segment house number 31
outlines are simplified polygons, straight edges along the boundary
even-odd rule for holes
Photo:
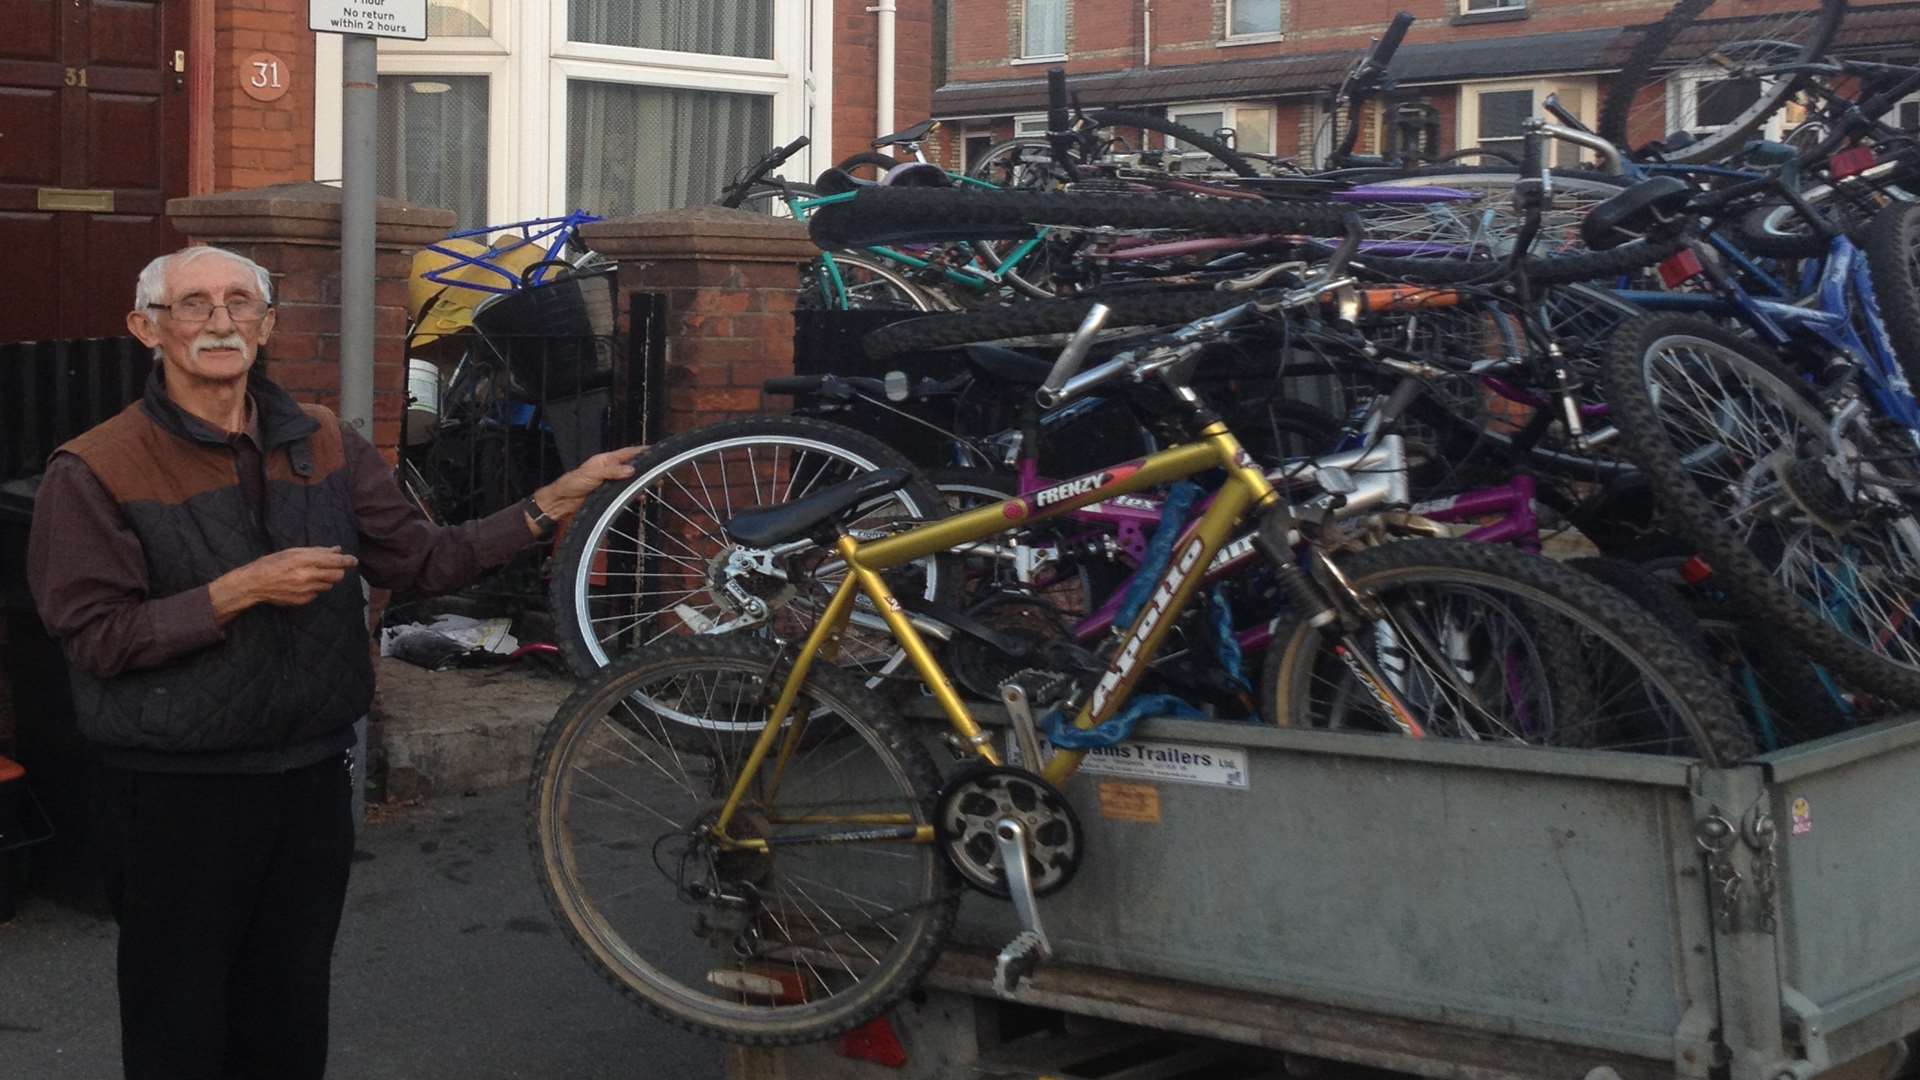
[[[250,98],[264,102],[276,101],[286,94],[289,87],[290,77],[285,61],[273,53],[257,52],[247,56],[242,62],[240,69],[242,88]]]

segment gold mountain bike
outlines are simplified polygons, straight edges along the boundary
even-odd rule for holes
[[[1034,900],[1066,885],[1086,852],[1079,822],[1062,790],[1084,753],[1064,748],[1116,718],[1215,559],[1249,516],[1291,610],[1264,707],[1275,721],[1428,736],[1693,753],[1713,760],[1742,752],[1744,738],[1722,689],[1676,638],[1618,594],[1539,558],[1492,546],[1416,538],[1382,545],[1351,561],[1328,554],[1314,521],[1339,499],[1288,502],[1188,383],[1207,346],[1276,318],[1291,318],[1351,285],[1328,274],[1314,284],[1247,303],[1080,371],[1104,313],[1098,307],[1063,351],[1039,395],[1050,406],[1118,380],[1158,381],[1185,410],[1193,436],[1187,444],[876,540],[857,541],[840,526],[862,504],[907,482],[906,470],[878,470],[786,505],[744,513],[725,524],[730,541],[793,578],[828,571],[845,577],[809,636],[797,645],[744,634],[680,637],[629,653],[572,695],[545,734],[530,787],[530,837],[538,875],[561,925],[588,960],[619,988],[680,1025],[733,1042],[776,1044],[821,1039],[863,1023],[911,989],[934,962],[953,923],[963,886],[1014,901],[1024,929],[1000,955],[995,980],[1010,989],[1049,952]],[[1181,533],[1140,615],[1081,667],[1003,685],[1003,704],[1027,770],[1009,766],[928,645],[923,613],[906,609],[881,577],[886,570],[1098,502],[1205,474],[1224,477],[1207,508]],[[882,617],[948,723],[904,723],[897,708],[832,660],[850,615],[866,605]],[[943,778],[928,747],[944,741],[960,760]]]

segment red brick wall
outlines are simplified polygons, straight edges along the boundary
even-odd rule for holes
[[[835,0],[832,10],[833,56],[832,110],[833,132],[832,162],[869,149],[869,144],[881,131],[876,113],[877,15],[866,10],[871,0]],[[896,0],[895,37],[894,117],[884,127],[888,133],[913,125],[930,115],[933,77],[933,0]]]
[[[220,191],[251,188],[286,182],[313,179],[315,34],[308,30],[306,0],[220,0],[215,6],[212,109],[214,189]],[[288,92],[275,102],[258,102],[243,92],[240,66],[248,55],[262,51],[274,53],[288,64],[291,83]]]

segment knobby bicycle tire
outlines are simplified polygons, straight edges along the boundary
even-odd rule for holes
[[[699,852],[696,823],[718,805],[737,776],[752,736],[712,741],[704,751],[684,752],[658,740],[688,699],[747,701],[743,689],[778,681],[787,668],[776,645],[737,638],[687,638],[633,654],[576,688],[543,733],[528,787],[527,842],[542,893],[562,932],[591,967],[623,994],[687,1030],[745,1045],[786,1045],[831,1037],[867,1021],[915,988],[938,956],[955,920],[960,892],[949,865],[930,845],[887,844],[912,860],[884,859],[889,876],[875,885],[859,865],[807,861],[821,846],[781,847],[757,859],[726,852],[678,864],[690,881],[672,881],[661,861],[661,849]],[[814,705],[805,722],[833,729],[814,743],[829,760],[802,753],[783,765],[779,798],[804,808],[809,794],[845,802],[849,788],[864,788],[880,806],[931,825],[941,776],[926,749],[890,718],[893,710],[842,669],[817,660],[806,678],[804,700]],[[715,991],[713,974],[737,972],[742,980],[773,976],[812,991],[788,997]],[[779,810],[744,804],[735,822],[746,832],[793,837],[819,827],[775,825]],[[728,918],[746,920],[760,959],[743,962],[723,938]],[[621,836],[640,837],[621,848],[592,827],[597,804],[617,812]],[[749,899],[730,909],[725,888],[709,888],[709,875],[722,886],[745,884]],[[856,947],[874,962],[872,971],[857,971],[840,956]],[[874,904],[874,893],[903,897],[894,908]],[[892,941],[860,932],[867,924],[867,919]],[[596,744],[594,735],[604,722],[612,738]],[[821,769],[818,789],[809,785],[816,762]],[[652,906],[621,902],[634,893]],[[681,813],[662,815],[652,801]],[[628,864],[597,874],[603,863]],[[852,873],[831,884],[819,878]],[[683,687],[671,698],[660,687]],[[843,761],[865,750],[865,761]],[[812,876],[790,872],[795,862]]]
[[[879,243],[950,239],[1005,239],[1030,235],[1035,226],[1200,231],[1222,236],[1290,233],[1333,237],[1344,233],[1344,211],[1326,204],[1256,202],[1251,200],[1012,191],[984,192],[939,188],[865,188],[851,201],[820,207],[808,221],[813,238],[822,248],[863,247]]]
[[[1865,251],[1875,300],[1877,301],[1894,353],[1909,381],[1920,384],[1920,262],[1920,204],[1898,203],[1881,210],[1866,228]]]
[[[1525,262],[1526,273],[1536,284],[1568,284],[1614,277],[1650,267],[1684,248],[1684,237],[1661,240],[1640,239],[1606,251],[1585,251],[1562,256],[1530,257]],[[1506,259],[1455,259],[1386,257],[1370,256],[1363,252],[1354,259],[1358,265],[1380,276],[1402,281],[1429,284],[1497,283],[1506,273]]]
[[[1698,451],[1675,446],[1644,374],[1645,356],[1658,342],[1670,338],[1689,338],[1711,344],[1753,369],[1778,402],[1802,401],[1805,409],[1818,414],[1798,377],[1750,341],[1699,317],[1668,315],[1649,319],[1617,335],[1605,357],[1605,380],[1623,452],[1637,463],[1657,498],[1660,510],[1701,553],[1713,570],[1713,580],[1736,608],[1790,636],[1812,657],[1867,689],[1909,705],[1920,704],[1920,671],[1875,653],[1843,632],[1782,585],[1690,474],[1686,461]],[[1808,415],[1804,425],[1814,430],[1816,416]]]
[[[1730,764],[1751,754],[1752,746],[1724,688],[1691,651],[1632,600],[1592,578],[1548,560],[1501,546],[1460,541],[1423,539],[1390,543],[1338,559],[1346,578],[1359,589],[1450,583],[1475,593],[1506,594],[1544,606],[1540,616],[1573,636],[1576,629],[1586,631],[1652,678],[1663,703],[1678,712],[1688,743],[1685,749],[1712,764]],[[1313,707],[1297,684],[1310,676],[1328,646],[1321,629],[1295,618],[1277,627],[1262,677],[1261,701],[1271,722],[1288,727],[1311,718],[1295,715],[1293,709]],[[1557,655],[1555,662],[1573,662],[1570,656]],[[1569,745],[1547,739],[1547,745]]]
[[[1184,292],[1027,301],[1003,308],[930,315],[895,323],[872,331],[863,340],[863,348],[870,357],[880,360],[915,352],[953,348],[982,342],[1070,333],[1077,328],[1095,303],[1107,304],[1112,312],[1104,325],[1111,328],[1186,323],[1256,299],[1268,299],[1267,293]]]
[[[1248,159],[1223,142],[1208,134],[1160,116],[1127,110],[1103,109],[1088,114],[1090,120],[1100,127],[1129,127],[1152,131],[1172,138],[1205,152],[1241,177],[1258,177],[1261,171]]]

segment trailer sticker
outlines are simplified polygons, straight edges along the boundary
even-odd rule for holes
[[[1081,765],[1081,772],[1132,779],[1184,783],[1244,790],[1251,786],[1246,752],[1239,748],[1148,740],[1134,740],[1116,745],[1089,749]],[[1017,742],[1009,732],[1007,762],[1023,768],[1034,768],[1023,760]],[[1042,756],[1051,757],[1043,743]]]
[[[1791,834],[1796,836],[1805,835],[1811,832],[1813,825],[1811,815],[1810,804],[1804,796],[1795,799],[1791,805]]]
[[[1098,796],[1101,815],[1108,820],[1158,824],[1162,821],[1158,788],[1153,785],[1104,781],[1098,784]]]

